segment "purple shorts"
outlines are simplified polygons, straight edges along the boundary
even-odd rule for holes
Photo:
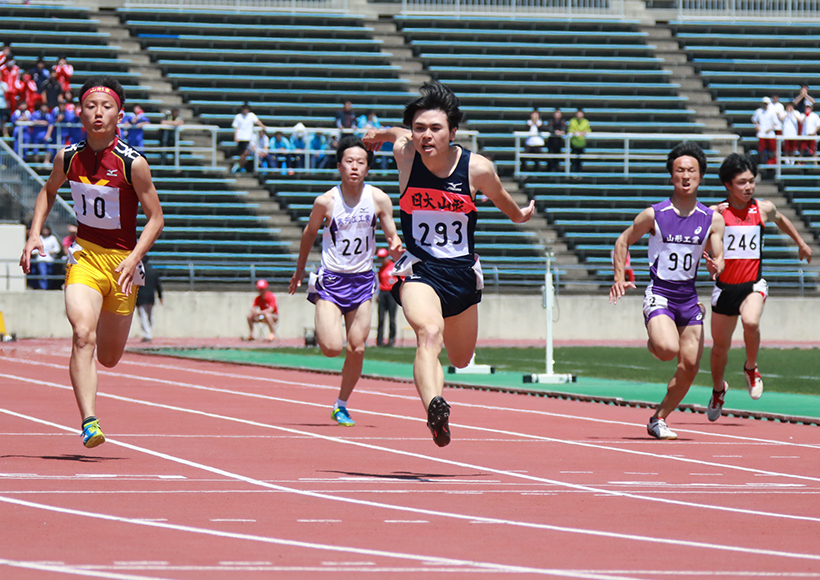
[[[650,285],[646,290],[643,303],[643,312],[646,325],[654,316],[665,315],[672,319],[677,327],[682,327],[703,324],[703,310],[699,303],[699,299],[693,287],[691,292],[682,293],[678,292],[672,293],[664,292],[664,290]]]
[[[343,314],[354,310],[364,303],[372,299],[375,291],[376,277],[373,271],[358,273],[335,273],[320,268],[316,274],[311,273],[308,291],[308,300],[314,304],[320,299],[329,301],[337,305]]]

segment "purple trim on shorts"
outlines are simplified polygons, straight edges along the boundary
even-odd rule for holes
[[[665,315],[672,319],[677,327],[681,327],[699,325],[703,325],[703,312],[698,304],[698,298],[696,295],[694,298],[681,302],[670,299],[667,308],[658,308],[654,310],[647,316],[645,316],[645,324],[648,325],[649,321],[653,318],[660,315]]]
[[[358,273],[335,273],[320,268],[315,286],[316,293],[308,293],[308,300],[314,304],[320,299],[329,301],[337,305],[344,314],[356,309],[362,304],[372,299],[375,289],[376,276],[373,271]]]

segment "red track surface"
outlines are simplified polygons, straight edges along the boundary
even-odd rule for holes
[[[681,439],[671,442],[653,441],[645,434],[646,410],[470,390],[446,390],[452,408],[453,443],[442,450],[435,446],[425,426],[423,409],[411,385],[363,379],[350,402],[356,427],[340,428],[329,419],[339,380],[332,376],[127,354],[116,369],[101,369],[98,414],[109,441],[94,450],[82,448],[77,428],[79,421],[67,374],[68,341],[25,341],[0,345],[0,523],[0,578],[26,579],[73,577],[197,579],[419,577],[424,573],[446,578],[535,575],[572,578],[677,578],[820,577],[820,430],[815,427],[724,418],[711,425],[703,415],[674,414],[669,423]]]

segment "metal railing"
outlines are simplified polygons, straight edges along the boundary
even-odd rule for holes
[[[262,157],[257,147],[253,145],[253,172],[262,174],[271,173],[281,173],[288,174],[307,173],[336,172],[335,149],[314,149],[310,148],[288,149],[281,149],[269,148],[266,156]],[[338,137],[342,134],[355,134],[361,136],[365,135],[361,130],[349,129],[306,128],[298,130],[305,132],[307,136],[318,134],[323,135],[327,138]],[[464,145],[472,151],[477,151],[479,131],[471,130],[458,130],[455,142]],[[392,157],[392,151],[379,151],[375,152],[371,170],[386,169],[388,160]],[[298,131],[292,127],[284,128],[274,128],[268,127],[265,133],[269,136],[281,131],[282,135],[291,135]],[[261,165],[264,160],[267,164],[266,168]]]
[[[138,149],[143,153],[157,153],[165,160],[171,160],[175,169],[180,169],[180,159],[182,155],[192,155],[205,154],[210,157],[210,165],[198,165],[212,169],[217,169],[217,137],[220,127],[213,125],[173,125],[151,124],[143,127],[142,130],[149,133],[159,133],[172,131],[174,135],[165,139],[160,138],[160,144],[164,141],[171,144],[156,146],[145,146]],[[71,131],[78,131],[79,124],[54,123],[51,143],[39,143],[25,142],[23,131],[18,131],[15,145],[17,152],[26,157],[33,152],[48,150],[52,156],[62,147]],[[197,139],[196,133],[205,133],[209,142],[209,146],[200,146],[195,143],[183,142],[182,133],[192,134],[191,139]],[[36,126],[35,122],[29,121],[19,121],[14,124],[21,127],[31,127]],[[129,127],[119,124],[120,130],[127,131]]]
[[[802,136],[786,138],[782,136],[776,136],[775,164],[763,164],[759,165],[759,170],[775,168],[775,177],[778,181],[781,177],[783,168],[792,167],[809,163],[816,168],[820,159],[817,154],[817,143],[820,137],[816,136]],[[796,147],[796,154],[792,154],[791,147],[789,152],[785,151],[785,145],[789,142],[793,142]],[[813,147],[804,147],[805,144],[813,143]],[[805,155],[806,152],[812,153],[809,155]]]
[[[732,134],[660,134],[591,132],[584,137],[589,141],[613,141],[622,143],[622,147],[613,153],[600,152],[576,154],[572,152],[570,145],[572,134],[563,135],[563,150],[559,153],[525,153],[523,143],[533,134],[523,131],[513,132],[515,139],[515,177],[522,177],[540,174],[544,171],[528,171],[527,167],[532,164],[538,165],[545,161],[553,159],[563,161],[563,167],[560,172],[569,177],[572,173],[572,159],[578,159],[582,162],[594,160],[612,160],[618,162],[624,176],[629,176],[631,165],[638,162],[666,162],[666,154],[646,153],[636,153],[630,150],[638,143],[644,142],[671,141],[679,142],[684,140],[707,142],[714,145],[731,145],[733,153],[737,151],[739,136]],[[544,132],[540,134],[546,141],[550,133]],[[546,149],[546,144],[542,149]]]
[[[124,4],[125,8],[151,8],[182,11],[193,10],[205,10],[243,12],[250,14],[257,12],[295,12],[348,13],[348,0],[342,0],[126,0]]]
[[[4,141],[0,140],[0,190],[8,194],[21,205],[29,215],[33,215],[36,199],[45,182],[42,178],[27,165]],[[59,236],[65,236],[68,232],[67,226],[76,222],[73,208],[58,195],[47,220],[53,232]]]
[[[761,21],[774,23],[815,21],[820,20],[820,0],[678,0],[678,19],[682,21],[724,20],[733,21]]]
[[[458,18],[462,17],[491,16],[511,19],[556,16],[570,19],[574,17],[593,17],[611,19],[622,19],[624,15],[624,0],[402,0],[402,14],[408,15],[417,14],[443,15]]]

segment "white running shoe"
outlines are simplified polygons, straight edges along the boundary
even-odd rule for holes
[[[653,417],[647,425],[647,430],[648,434],[656,438],[656,439],[669,440],[677,439],[677,434],[669,429],[664,419],[660,418],[655,418]]]
[[[746,369],[744,364],[744,375],[746,380],[747,388],[752,399],[755,400],[759,399],[763,393],[763,384],[762,377],[757,366],[751,370]]]
[[[706,412],[708,420],[712,422],[717,421],[721,415],[722,408],[725,402],[725,397],[728,390],[728,382],[723,381],[724,390],[719,395],[713,390]]]

